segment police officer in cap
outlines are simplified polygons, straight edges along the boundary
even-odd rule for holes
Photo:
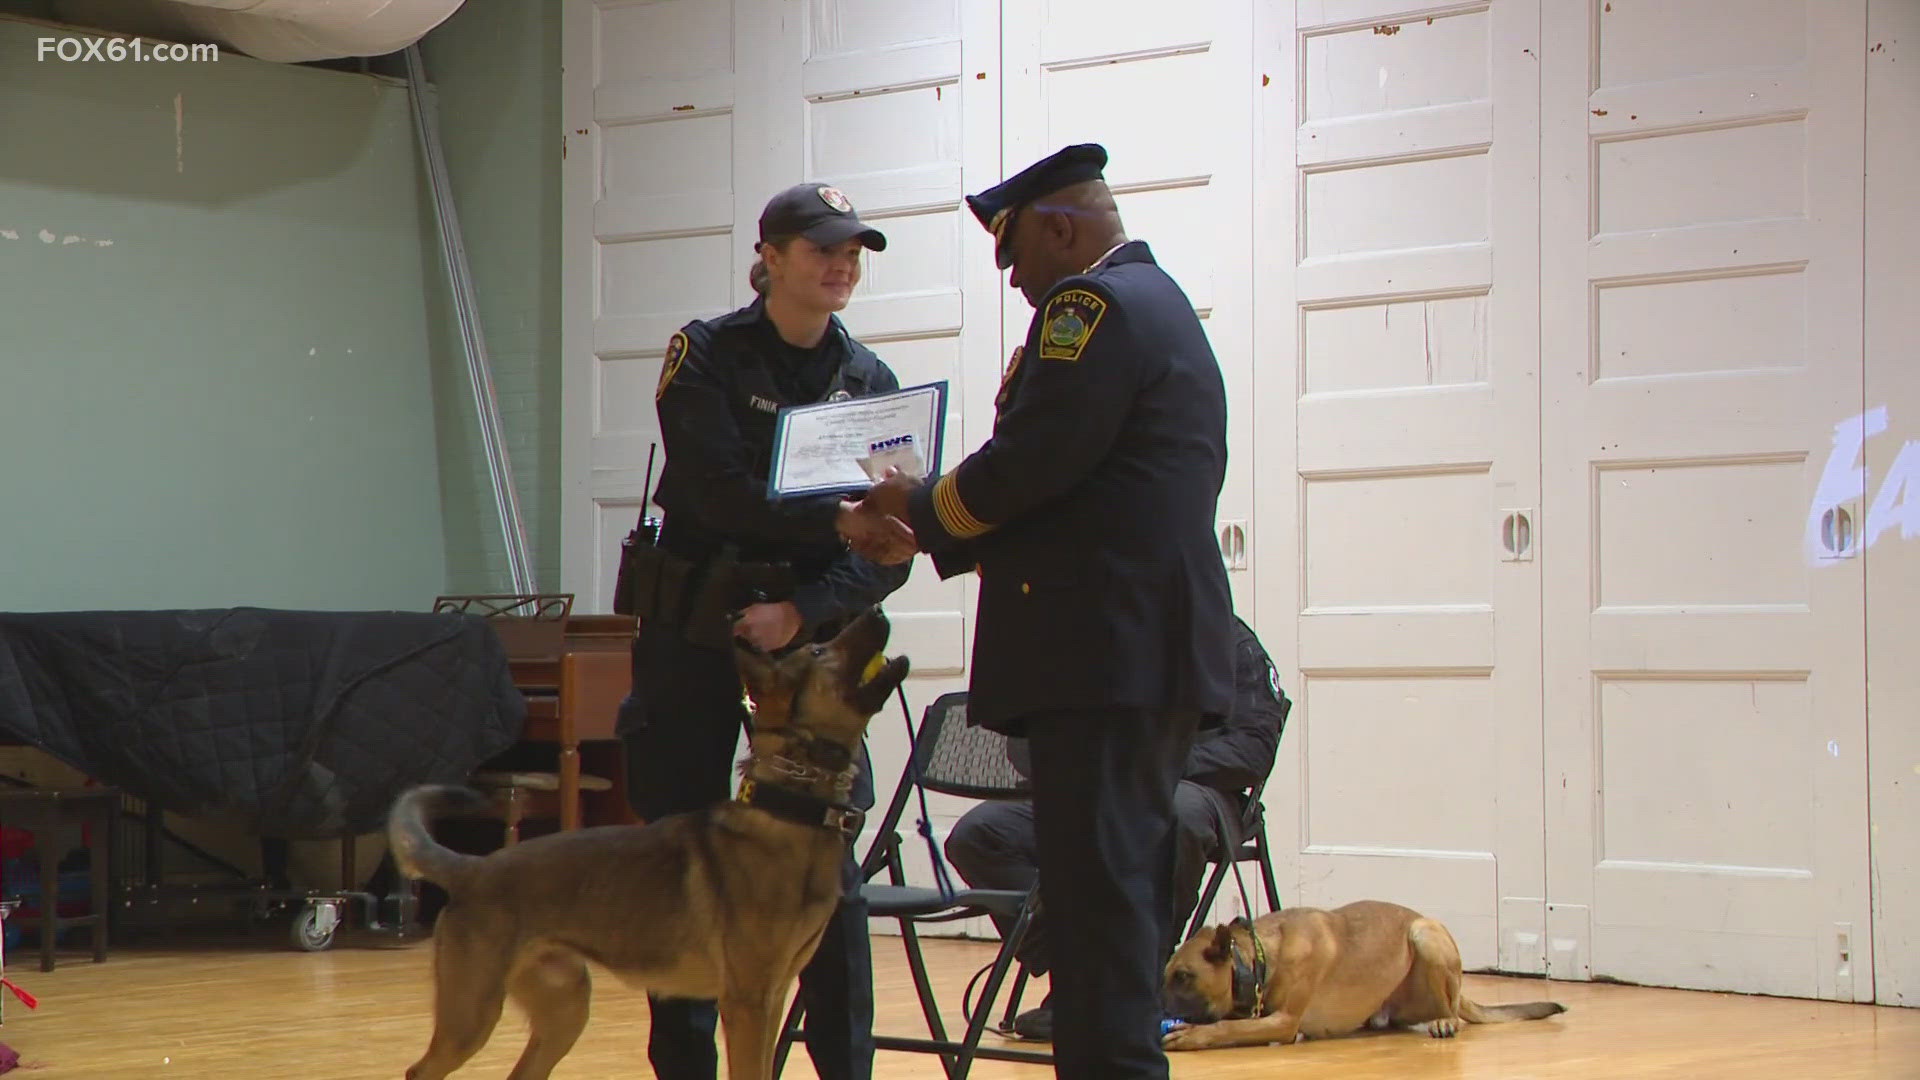
[[[1030,742],[1039,881],[1053,941],[1053,1037],[1057,1076],[1101,1080],[1168,1077],[1160,1038],[1159,974],[1173,947],[1174,794],[1194,732],[1228,714],[1234,694],[1231,597],[1214,534],[1215,507],[1226,469],[1224,384],[1216,359],[1189,299],[1141,241],[1129,241],[1104,177],[1105,149],[1087,143],[1065,148],[967,202],[995,239],[996,259],[1036,311],[1002,382],[992,436],[979,449],[931,485],[892,475],[866,493],[860,513],[906,522],[942,577],[977,569],[980,576],[969,705],[970,720]]]
[[[863,249],[884,250],[886,237],[860,220],[844,195],[830,186],[803,183],[774,196],[759,219],[759,262],[749,275],[760,295],[750,305],[715,319],[688,323],[670,339],[655,396],[666,458],[654,499],[664,518],[632,605],[640,622],[632,653],[634,687],[619,716],[632,806],[646,820],[705,807],[730,797],[736,739],[749,720],[731,650],[735,635],[773,653],[830,638],[857,615],[901,587],[908,575],[899,543],[908,534],[898,523],[875,525],[836,496],[770,501],[766,495],[775,418],[779,407],[896,391],[897,377],[874,353],[854,340],[838,318],[860,277]],[[848,893],[800,980],[811,1056],[823,1080],[868,1080],[872,1060],[872,983],[866,907],[858,898],[859,875],[850,850],[843,881]],[[650,1063],[663,1080],[715,1080],[717,1067],[715,1002],[651,1000]],[[874,805],[870,763],[863,745],[851,802],[863,811]],[[879,565],[849,549],[854,538],[869,552],[892,556],[897,565]]]

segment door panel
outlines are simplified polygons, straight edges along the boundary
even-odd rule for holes
[[[1866,864],[1863,584],[1854,541],[1804,526],[1836,420],[1859,414],[1861,397],[1862,70],[1864,3],[1757,2],[1738,11],[1704,0],[1662,4],[1549,0],[1544,23],[1543,241],[1545,522],[1554,540],[1543,548],[1552,974],[1852,1000],[1872,997]],[[1721,27],[1696,51],[1689,27]]]
[[[1290,80],[1263,103],[1267,194],[1260,241],[1276,256],[1265,273],[1262,336],[1275,344],[1268,363],[1293,362],[1263,399],[1293,403],[1262,454],[1297,471],[1261,509],[1262,529],[1285,528],[1297,554],[1296,580],[1262,591],[1262,601],[1297,615],[1294,649],[1302,690],[1291,768],[1273,788],[1296,787],[1299,797],[1274,803],[1281,850],[1298,849],[1299,903],[1329,907],[1367,896],[1399,901],[1445,921],[1470,968],[1543,969],[1544,873],[1540,855],[1538,581],[1532,550],[1537,488],[1536,100],[1536,23],[1527,5],[1506,3],[1411,16],[1307,1],[1283,7],[1269,30]]]

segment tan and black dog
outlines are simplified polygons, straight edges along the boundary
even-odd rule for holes
[[[1169,1051],[1283,1043],[1348,1034],[1365,1028],[1407,1027],[1439,1037],[1452,1037],[1462,1024],[1541,1019],[1566,1011],[1563,1005],[1548,1001],[1483,1007],[1462,995],[1462,964],[1456,943],[1443,924],[1400,905],[1362,900],[1333,910],[1299,907],[1266,914],[1250,923],[1244,918],[1198,933],[1177,949],[1164,970],[1163,997],[1167,1013],[1186,1022],[1166,1033],[1162,1043]]]
[[[591,961],[628,986],[663,996],[717,1000],[732,1080],[767,1080],[788,994],[841,897],[842,862],[863,815],[847,803],[858,745],[870,720],[908,673],[906,657],[881,661],[890,626],[875,608],[855,620],[829,644],[800,647],[776,661],[736,641],[736,658],[755,713],[740,798],[642,825],[594,827],[542,836],[478,857],[456,853],[433,840],[428,825],[436,815],[488,815],[492,807],[476,792],[445,786],[418,787],[399,798],[388,823],[391,846],[402,872],[440,884],[451,897],[434,929],[435,1030],[425,1055],[405,1073],[409,1080],[442,1080],[486,1045],[509,993],[528,1015],[531,1033],[511,1080],[541,1080],[569,1052],[588,1021]]]

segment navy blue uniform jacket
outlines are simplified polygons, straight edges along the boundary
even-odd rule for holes
[[[855,341],[835,316],[817,353],[801,369],[765,314],[763,299],[718,318],[687,323],[669,342],[655,401],[667,457],[653,499],[664,513],[659,544],[678,556],[698,562],[711,558],[731,541],[744,562],[789,562],[796,576],[793,599],[805,623],[795,641],[818,640],[899,588],[909,577],[910,565],[880,567],[848,551],[836,529],[837,495],[769,501],[766,490],[778,407],[812,403],[841,390],[856,398],[899,390],[897,377],[875,354]]]
[[[1061,280],[1043,299],[1002,384],[994,431],[980,448],[909,501],[909,523],[943,579],[976,568],[980,576],[968,711],[971,720],[1008,734],[1024,734],[1026,718],[1038,711],[1093,707],[1199,711],[1206,718],[1226,716],[1234,696],[1231,595],[1215,537],[1215,510],[1226,468],[1224,385],[1218,364],[1189,299],[1141,242],[1129,242],[1090,271]]]

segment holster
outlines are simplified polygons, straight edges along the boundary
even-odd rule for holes
[[[794,589],[794,576],[786,563],[741,562],[735,545],[725,545],[715,557],[700,563],[674,554],[657,545],[658,521],[646,520],[623,543],[613,602],[615,613],[636,616],[641,623],[678,630],[689,643],[719,649],[731,647],[734,623],[746,605],[790,599]]]
[[[794,580],[790,567],[783,563],[741,562],[733,545],[726,545],[718,555],[701,567],[683,625],[683,637],[692,644],[721,649],[730,647],[734,637],[732,627],[742,609],[751,604],[783,601],[793,596]]]

